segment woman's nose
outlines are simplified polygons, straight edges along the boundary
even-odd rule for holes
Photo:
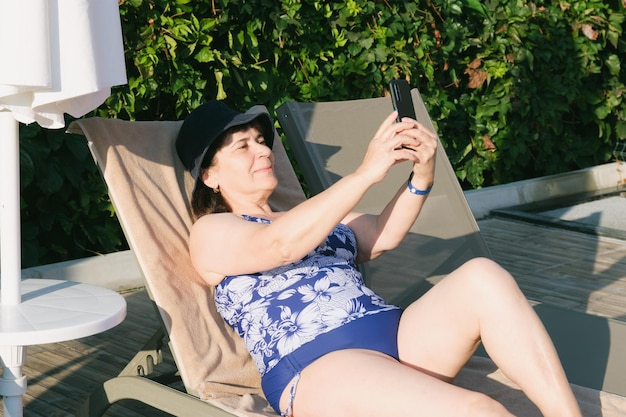
[[[257,153],[264,156],[269,155],[271,152],[271,150],[267,144],[263,143],[259,143],[257,142],[255,146],[257,147]]]

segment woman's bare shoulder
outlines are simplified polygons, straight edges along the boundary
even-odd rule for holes
[[[224,261],[229,255],[224,248],[232,246],[224,244],[224,240],[229,240],[231,233],[235,227],[234,223],[243,220],[232,213],[216,213],[205,215],[199,218],[192,226],[189,238],[189,249],[192,263],[194,267],[209,285],[218,285],[225,276],[225,272],[219,272],[223,267],[220,261]]]
[[[217,222],[224,221],[229,218],[238,218],[233,213],[227,212],[222,213],[216,213],[206,214],[202,216],[195,221],[194,226],[198,225],[211,224]]]
[[[195,245],[200,244],[205,247],[207,239],[214,240],[215,236],[222,236],[226,231],[231,230],[236,227],[236,223],[242,221],[242,219],[231,213],[215,213],[213,214],[206,214],[195,221],[191,228],[189,239],[190,248],[193,249]]]

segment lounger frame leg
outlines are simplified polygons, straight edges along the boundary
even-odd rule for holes
[[[163,328],[158,328],[150,339],[145,344],[141,350],[131,359],[124,369],[120,372],[118,376],[147,376],[153,373],[155,367],[163,362],[163,355],[162,351],[163,345],[163,339],[166,337]]]
[[[151,378],[154,368],[163,361],[162,349],[165,336],[163,329],[159,328],[143,347],[131,360],[118,376],[106,381],[92,393],[76,412],[76,417],[98,417],[104,415],[113,404],[121,400],[132,400],[140,402],[173,415],[179,415],[184,411],[185,415],[199,415],[211,417],[232,417],[232,415],[213,405],[185,392],[173,388],[167,385],[181,380],[176,374],[164,374]]]
[[[103,415],[111,405],[121,400],[135,400],[170,414],[180,416],[182,411],[186,415],[214,417],[233,417],[233,415],[212,404],[200,400],[196,397],[169,387],[144,377],[121,376],[108,380],[84,402],[76,414],[77,417],[98,417]]]

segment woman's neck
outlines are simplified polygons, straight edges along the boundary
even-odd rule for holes
[[[276,218],[278,213],[275,213],[267,203],[261,205],[259,204],[250,204],[237,206],[232,208],[233,214],[240,216],[245,215],[257,217],[272,220]]]

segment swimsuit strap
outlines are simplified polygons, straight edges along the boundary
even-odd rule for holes
[[[295,398],[295,393],[297,384],[300,378],[300,373],[297,373],[293,379],[292,384],[290,390],[290,395],[289,402],[287,408],[285,412],[281,414],[281,417],[292,417],[292,410],[293,402]]]

